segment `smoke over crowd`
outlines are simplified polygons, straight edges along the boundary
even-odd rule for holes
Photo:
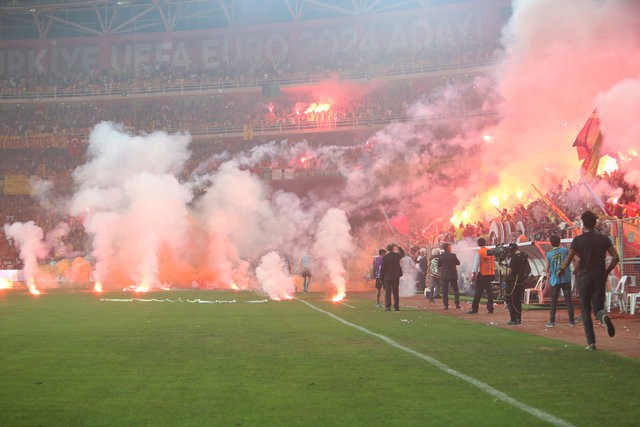
[[[386,231],[380,234],[381,212],[407,217],[411,227],[424,228],[453,219],[468,222],[495,215],[495,207],[508,208],[536,197],[532,184],[544,191],[581,180],[580,165],[572,141],[594,109],[598,109],[606,150],[631,183],[640,185],[637,149],[640,131],[640,3],[634,1],[526,0],[513,2],[513,15],[502,33],[502,43],[490,72],[471,80],[453,81],[407,108],[412,120],[387,126],[365,141],[354,141],[354,145],[367,145],[365,167],[353,167],[345,160],[352,147],[324,145],[316,148],[304,140],[272,141],[235,154],[221,153],[215,159],[221,164],[213,173],[202,167],[186,178],[180,174],[190,156],[189,134],[129,134],[114,122],[97,123],[90,135],[86,163],[74,171],[75,194],[64,200],[51,200],[49,185],[39,185],[41,200],[72,216],[81,217],[92,244],[85,255],[92,260],[94,280],[111,289],[151,290],[166,287],[191,287],[251,289],[275,299],[289,299],[295,291],[294,275],[301,255],[308,250],[314,258],[313,282],[338,295],[360,287],[364,270],[385,239],[403,239]],[[249,170],[265,159],[293,159],[303,155],[331,158],[345,180],[334,191],[299,195],[274,189]],[[47,236],[32,222],[4,225],[5,233],[19,247],[26,277],[36,281],[37,262],[63,237],[63,233]],[[481,114],[460,116],[460,106],[471,104]],[[322,89],[349,92],[348,83],[337,82]],[[614,195],[616,188],[598,188],[599,193]]]

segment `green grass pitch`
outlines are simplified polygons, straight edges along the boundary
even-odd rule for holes
[[[348,295],[344,303],[330,302],[325,294],[302,295],[299,300],[259,302],[261,298],[250,292],[172,291],[135,295],[123,293],[57,292],[34,296],[20,290],[0,292],[1,392],[0,426],[267,426],[482,426],[595,425],[636,426],[639,418],[640,361],[601,351],[587,352],[580,346],[409,308],[396,312],[379,311],[366,296]],[[138,298],[152,301],[112,301]]]

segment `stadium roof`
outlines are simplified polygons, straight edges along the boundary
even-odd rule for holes
[[[76,0],[0,0],[0,40],[53,38],[161,32],[206,29],[284,22],[296,22],[345,16],[355,16],[452,4],[487,3],[511,3],[506,0],[310,0]]]

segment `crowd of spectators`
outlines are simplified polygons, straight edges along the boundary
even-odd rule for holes
[[[142,65],[134,72],[119,70],[99,70],[69,74],[56,73],[6,77],[0,80],[0,98],[30,97],[117,94],[147,93],[159,91],[192,90],[220,87],[244,87],[259,86],[265,83],[279,83],[286,84],[297,81],[323,80],[335,73],[348,78],[368,78],[471,66],[490,61],[495,47],[469,40],[465,45],[437,44],[426,45],[418,49],[401,48],[390,52],[382,50],[374,51],[343,52],[333,55],[321,55],[318,51],[306,52],[287,58],[267,58],[257,55],[247,59],[223,62],[216,67],[207,69],[195,67],[180,68],[164,64],[156,66]]]
[[[520,204],[509,210],[505,209],[496,211],[495,215],[484,221],[480,220],[473,223],[451,225],[440,230],[433,239],[425,239],[429,236],[415,236],[416,241],[433,240],[436,246],[446,242],[453,243],[466,239],[471,245],[480,237],[488,237],[490,230],[490,223],[495,221],[508,225],[509,234],[504,236],[505,242],[530,241],[548,241],[551,235],[557,235],[564,239],[574,237],[581,227],[580,216],[587,208],[599,213],[604,220],[611,220],[627,218],[637,218],[640,214],[640,207],[637,203],[638,188],[626,182],[622,173],[617,171],[600,178],[613,187],[622,189],[622,195],[613,203],[607,203],[593,199],[585,199],[574,187],[581,184],[570,185],[566,188],[559,188],[546,194],[548,201],[538,197],[526,206]],[[611,229],[601,223],[602,228],[600,231],[606,234],[611,234]],[[550,200],[565,216],[559,215],[549,204]]]
[[[434,90],[432,82],[418,80],[392,83],[365,93],[347,98],[340,94],[341,99],[334,101],[336,94],[327,93],[322,100],[314,94],[302,93],[283,94],[277,97],[257,99],[249,95],[182,97],[78,103],[33,103],[13,105],[0,105],[0,136],[21,136],[45,133],[86,136],[91,128],[100,121],[107,120],[124,124],[125,128],[136,132],[162,130],[171,132],[180,131],[217,133],[221,132],[240,131],[248,124],[255,130],[276,129],[280,126],[312,124],[317,127],[335,127],[342,123],[349,123],[355,126],[401,119],[406,115],[407,106]],[[461,105],[460,110],[475,107],[471,105]]]

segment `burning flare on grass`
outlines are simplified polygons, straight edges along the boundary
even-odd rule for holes
[[[145,282],[143,282],[138,285],[134,287],[133,291],[139,293],[145,293],[149,291],[149,285]]]
[[[313,248],[314,252],[322,261],[329,274],[330,281],[336,288],[337,298],[343,299],[346,294],[346,282],[345,278],[346,270],[342,261],[353,253],[354,247],[350,232],[351,228],[346,214],[343,210],[335,208],[329,208],[319,223],[315,238],[316,240]]]
[[[103,286],[101,282],[99,281],[97,281],[94,285],[94,291],[100,293],[104,292],[103,291]]]
[[[35,282],[33,278],[29,278],[27,281],[27,286],[31,294],[36,295],[40,295],[41,293],[36,287]]]
[[[13,282],[5,278],[0,278],[0,289],[13,289]]]

